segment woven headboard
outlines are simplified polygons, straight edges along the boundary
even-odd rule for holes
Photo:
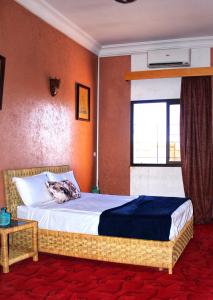
[[[58,166],[40,167],[23,169],[9,170],[3,171],[4,180],[5,196],[7,209],[11,212],[13,217],[16,217],[16,209],[18,205],[23,205],[23,203],[18,193],[15,185],[12,181],[13,176],[14,177],[23,177],[30,176],[38,174],[42,172],[48,171],[56,173],[64,172],[69,171],[69,167],[68,165],[64,165],[62,166]]]

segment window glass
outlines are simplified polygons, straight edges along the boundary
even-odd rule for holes
[[[171,164],[180,162],[180,132],[179,128],[180,122],[179,120],[180,116],[180,106],[178,100],[167,100],[163,101],[132,101],[132,128],[131,132],[132,148],[131,152],[132,154],[132,164]]]
[[[166,103],[149,103],[143,104],[139,103],[134,106],[134,143],[134,163],[149,163],[151,164],[166,163],[165,151],[166,151]]]
[[[170,126],[169,139],[169,161],[172,162],[180,161],[180,105],[178,104],[172,104],[174,105],[169,105],[170,111],[170,117],[169,122]]]

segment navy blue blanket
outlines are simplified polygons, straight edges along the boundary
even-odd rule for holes
[[[171,222],[171,214],[181,205],[189,198],[166,197],[150,196],[141,196],[136,199],[121,206],[104,211],[100,216],[100,220],[98,230],[99,235],[122,237],[138,238],[151,240],[168,241],[170,232]]]

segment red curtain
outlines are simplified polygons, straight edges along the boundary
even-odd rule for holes
[[[181,150],[182,172],[185,195],[191,199],[194,207],[194,218],[196,223],[207,223],[211,221],[213,204],[213,158],[212,135],[212,100],[211,77],[205,76],[207,77],[190,77],[182,78],[181,90],[180,113],[180,140]]]

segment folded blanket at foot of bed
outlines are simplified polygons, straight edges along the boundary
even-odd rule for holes
[[[189,198],[168,197],[152,196],[139,196],[138,198],[123,205],[115,208],[109,209],[103,212],[100,216],[100,220],[98,230],[99,235],[123,237],[138,238],[150,240],[168,241],[170,232],[171,222],[171,216],[174,211],[181,205]]]

